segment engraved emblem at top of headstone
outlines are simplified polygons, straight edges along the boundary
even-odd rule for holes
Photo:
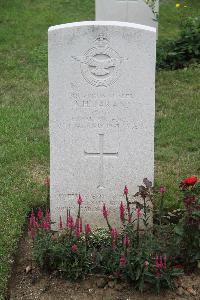
[[[90,84],[98,87],[102,86],[106,87],[113,84],[117,81],[120,76],[120,70],[121,64],[125,59],[121,57],[116,50],[112,49],[109,45],[109,40],[101,33],[94,42],[94,46],[85,52],[84,56],[74,57],[73,55],[73,59],[80,61],[81,65],[81,72],[85,80]]]

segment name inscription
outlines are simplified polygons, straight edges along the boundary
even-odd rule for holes
[[[82,94],[78,92],[74,91],[72,91],[69,95],[69,96],[72,100],[76,106],[84,108],[129,108],[132,103],[134,99],[134,95],[133,92],[117,93],[105,93],[107,94],[99,93],[94,93]]]

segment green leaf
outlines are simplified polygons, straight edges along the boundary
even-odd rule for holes
[[[184,235],[184,230],[182,225],[181,224],[177,224],[179,225],[175,226],[174,230],[177,235],[182,236]]]

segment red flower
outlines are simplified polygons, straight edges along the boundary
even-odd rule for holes
[[[123,202],[121,202],[120,207],[120,218],[122,222],[124,222],[125,214],[125,208],[123,204]]]
[[[124,255],[121,255],[119,262],[120,267],[124,267],[126,264],[126,259]]]
[[[126,196],[128,193],[128,188],[125,184],[124,193]]]
[[[75,253],[78,251],[78,247],[75,243],[73,246],[72,244],[71,250],[74,254]]]
[[[104,203],[103,206],[103,212],[102,210],[103,214],[103,216],[106,220],[108,216],[108,210],[105,205]]]
[[[197,176],[192,176],[190,177],[189,177],[183,180],[182,183],[189,186],[192,185],[194,185],[198,180]]]
[[[81,205],[83,202],[83,200],[80,194],[79,195],[79,196],[77,200],[78,205]]]

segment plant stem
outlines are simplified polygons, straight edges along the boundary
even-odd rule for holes
[[[140,230],[139,225],[140,220],[139,219],[139,215],[137,218],[137,247],[139,247],[139,228]]]
[[[162,194],[160,202],[159,213],[159,224],[162,225],[163,210],[164,199],[164,195]]]

